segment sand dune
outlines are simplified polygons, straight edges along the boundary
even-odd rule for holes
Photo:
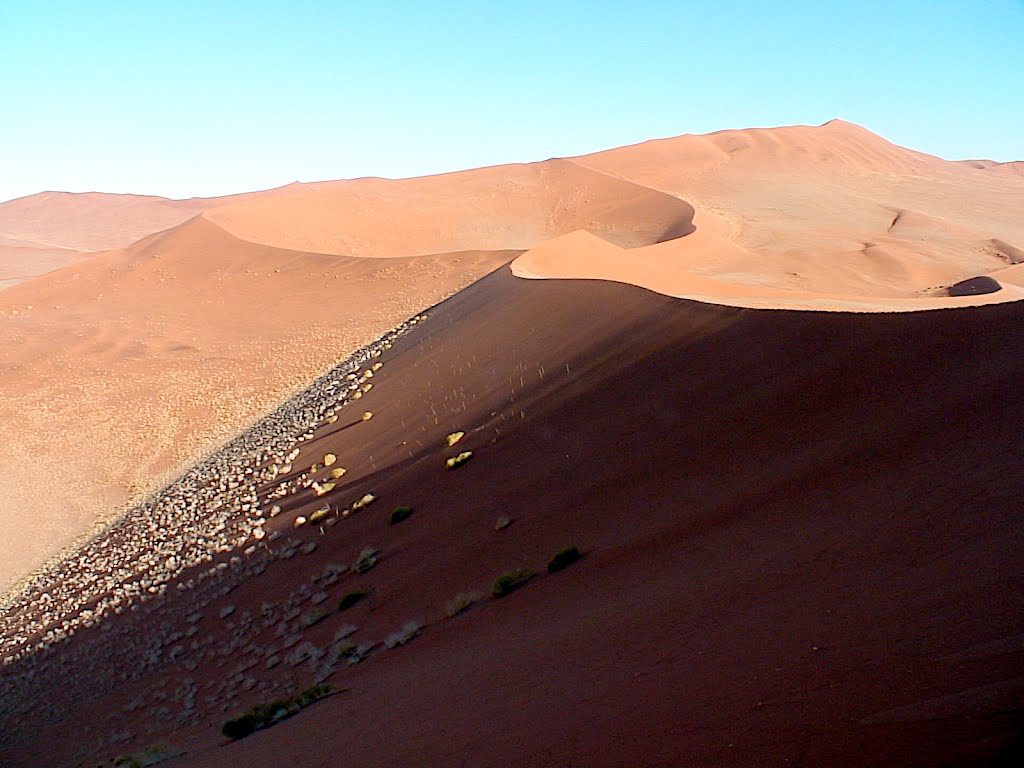
[[[405,180],[364,179],[293,186],[282,194],[255,196],[236,204],[218,207],[206,213],[208,218],[241,239],[297,250],[365,257],[397,257],[461,250],[523,250],[548,239],[583,227],[624,246],[644,245],[690,233],[693,209],[682,199],[599,173],[560,159],[527,165],[511,165]]]
[[[92,256],[84,262],[0,292],[0,343],[6,351],[0,367],[0,415],[8,435],[7,449],[0,451],[0,487],[6,500],[0,511],[5,529],[13,533],[0,541],[0,585],[5,587],[93,526],[162,484],[358,346],[514,257],[518,252],[466,252],[380,262],[284,250],[242,242],[201,217],[145,239],[133,247]]]
[[[95,252],[126,247],[146,236],[181,224],[206,209],[244,200],[251,196],[273,195],[277,189],[224,197],[176,200],[153,196],[126,194],[45,192],[0,203],[0,280],[16,278],[18,282],[68,265]]]
[[[822,126],[743,130],[659,140],[571,159],[576,163],[672,194],[724,223],[728,250],[713,249],[699,262],[682,256],[682,269],[726,283],[837,295],[836,308],[847,306],[845,296],[872,303],[874,298],[903,299],[931,294],[962,280],[992,272],[1006,265],[1005,256],[992,247],[993,238],[1019,248],[1024,241],[1024,183],[1011,174],[990,173],[898,147],[855,125],[836,120]],[[774,305],[770,299],[755,306],[790,306],[783,291]],[[886,302],[886,311],[908,307],[904,302]],[[577,267],[560,264],[558,273],[565,276]],[[813,305],[827,309],[831,301],[824,297]],[[675,275],[676,291],[689,275]],[[730,286],[722,295],[743,290]]]
[[[333,766],[341,754],[354,765],[575,765],[985,765],[1010,748],[1022,719],[1021,430],[1024,186],[1018,163],[951,162],[896,146],[855,125],[832,123],[675,137],[578,157],[403,180],[370,179],[304,184],[214,200],[49,193],[0,204],[0,281],[14,284],[0,292],[0,415],[6,438],[0,454],[0,590],[35,570],[0,606],[0,764],[96,764],[159,742],[183,753],[172,765]],[[341,691],[268,730],[229,745],[218,732],[225,718],[325,679]],[[127,512],[68,557],[40,571],[41,562],[186,470],[180,481]],[[515,595],[487,599],[496,575],[523,566],[543,572]],[[543,574],[552,553],[577,544],[584,558],[562,574]],[[478,591],[476,606],[451,618],[450,600]],[[397,506],[413,508],[406,522],[388,524]],[[368,593],[340,614],[343,594]],[[256,420],[297,392],[267,423]]]
[[[518,280],[503,268],[455,295],[379,357],[372,389],[296,446],[291,480],[329,453],[349,472],[329,495],[289,494],[264,529],[282,537],[175,577],[183,582],[208,568],[218,576],[103,620],[54,653],[8,667],[5,682],[33,672],[3,721],[5,766],[37,765],[42,733],[49,758],[92,765],[160,741],[185,752],[174,765],[333,766],[341,753],[353,765],[455,765],[469,756],[481,766],[748,765],[986,765],[1010,745],[1024,709],[1019,680],[1024,624],[1019,581],[1022,401],[1014,395],[1024,361],[1020,304],[889,315],[755,311],[682,301],[629,286],[596,281]],[[357,667],[342,662],[328,679],[342,692],[267,730],[229,744],[217,732],[224,718],[314,681],[325,659],[303,660],[304,642],[323,649],[351,622],[353,644],[379,644]],[[583,549],[584,559],[565,572],[539,576],[515,594],[446,618],[446,603],[459,592],[487,591],[497,574],[522,565],[542,571],[552,553],[572,543]],[[370,492],[376,503],[323,528],[293,525],[325,501],[342,510]],[[378,643],[412,618],[423,626],[410,644],[389,650]],[[379,563],[364,573],[331,570],[352,563],[367,544],[381,551]],[[565,240],[616,257],[619,249],[578,232]],[[343,614],[333,607],[353,589],[370,594]],[[445,457],[472,450],[472,460],[455,471],[444,470]],[[389,526],[389,513],[400,504],[415,510],[407,522]],[[320,604],[331,610],[307,628],[301,617]],[[467,433],[452,450],[443,441],[454,429]],[[496,531],[499,516],[515,521]]]
[[[303,184],[224,198],[178,201],[131,195],[45,193],[0,204],[0,281],[9,287],[0,294],[0,340],[7,351],[0,370],[0,409],[12,440],[0,459],[9,505],[2,510],[6,525],[15,519],[26,540],[10,538],[0,558],[0,586],[9,583],[120,506],[143,495],[366,340],[515,257],[514,273],[524,277],[600,278],[635,284],[673,296],[743,307],[885,312],[957,307],[1017,300],[1024,289],[1013,264],[1024,258],[1024,179],[986,163],[952,163],[896,146],[850,123],[834,121],[823,126],[733,131],[660,140],[571,159],[498,167],[406,180],[369,179]]]

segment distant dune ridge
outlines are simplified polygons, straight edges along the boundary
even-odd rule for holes
[[[880,763],[917,748],[931,766],[952,749],[966,764],[1004,749],[1021,715],[1019,566],[1022,435],[1015,416],[1024,290],[1024,174],[1019,163],[945,160],[896,146],[850,122],[824,124],[686,135],[581,156],[417,178],[317,182],[215,199],[172,200],[134,195],[44,193],[0,204],[0,415],[7,435],[0,457],[0,587],[10,598],[0,614],[0,655],[23,653],[0,676],[0,701],[21,707],[0,763],[31,766],[39,734],[59,724],[55,755],[97,762],[172,734],[193,752],[182,765],[211,765],[221,717],[285,686],[292,666],[261,652],[293,638],[326,649],[334,617],[296,628],[292,605],[313,601],[313,582],[337,605],[337,563],[371,562],[370,597],[349,614],[372,643],[423,620],[423,640],[359,666],[350,683],[359,707],[343,712],[342,696],[231,749],[241,766],[303,764],[298,721],[339,724],[357,764],[453,764],[472,751],[483,765],[622,765],[638,755],[664,766],[690,754],[701,764]],[[123,541],[101,526],[158,490],[351,354],[427,309],[429,317],[352,381],[344,410],[324,401],[309,435],[294,434],[295,457],[274,461],[291,483],[328,455],[341,474],[272,505],[267,465],[234,479],[229,509],[190,502],[181,520],[229,519],[228,529],[206,531],[224,568],[162,556],[159,574],[138,561],[140,592],[160,596],[143,611],[98,617],[122,641],[109,644],[83,613],[111,595],[84,592],[55,608],[47,588],[91,558],[87,549],[55,571],[43,567],[83,537],[136,567]],[[483,588],[503,569],[535,566],[571,543],[584,548],[581,563],[465,617],[465,635],[444,622],[445,602]],[[51,622],[63,609],[83,632],[55,667],[14,626],[20,621]],[[262,607],[285,639],[257,636]],[[345,520],[339,508],[369,496],[374,505]],[[502,695],[517,703],[505,734],[488,729],[508,712]],[[309,764],[329,765],[336,745],[328,738]],[[537,679],[546,675],[565,698],[538,696]],[[186,585],[205,568],[216,572],[202,591]],[[293,676],[309,683],[315,666],[300,658]],[[389,527],[388,513],[407,504],[414,513]],[[444,709],[452,679],[464,706]],[[59,689],[81,706],[61,715]],[[181,537],[173,517],[149,522]],[[434,712],[440,730],[422,727],[422,711]],[[466,434],[449,453],[440,447],[457,430]],[[227,676],[213,649],[239,666]],[[137,702],[138,686],[166,698]],[[466,450],[465,463],[447,471],[445,461]],[[125,526],[146,524],[144,505]],[[395,729],[376,727],[394,712]]]

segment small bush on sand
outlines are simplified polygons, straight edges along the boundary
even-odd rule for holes
[[[244,738],[257,730],[269,727],[295,714],[331,693],[332,689],[327,683],[313,686],[292,697],[256,705],[248,712],[224,722],[221,729],[223,735],[233,740]]]
[[[500,598],[512,593],[523,586],[536,575],[531,569],[522,568],[507,572],[496,579],[492,588],[492,593],[495,598]]]
[[[554,573],[563,570],[580,559],[582,555],[578,547],[574,546],[563,549],[555,554],[548,563],[547,567],[548,573]]]
[[[445,610],[447,617],[452,618],[465,611],[473,605],[483,599],[483,595],[479,592],[474,591],[470,592],[459,593],[447,602]]]
[[[447,469],[454,469],[460,467],[472,458],[473,454],[472,451],[463,451],[455,457],[448,458],[445,465]]]
[[[391,649],[409,642],[418,635],[421,626],[418,621],[412,620],[405,623],[401,629],[388,635],[384,641],[385,648]]]
[[[116,768],[149,768],[184,754],[182,749],[161,744],[147,747],[139,752],[114,758],[107,764]]]
[[[327,696],[332,690],[330,684],[319,684],[311,687],[303,691],[295,697],[294,702],[299,708],[303,708]]]
[[[393,525],[403,522],[411,516],[413,512],[412,508],[405,506],[399,506],[390,514],[389,523]]]
[[[321,507],[309,515],[308,520],[310,524],[318,523],[324,520],[329,515],[331,511],[329,507]]]
[[[356,591],[345,594],[341,599],[339,603],[338,610],[339,612],[344,611],[352,607],[367,597],[369,593],[365,591]]]
[[[233,740],[238,740],[254,733],[258,726],[259,722],[257,718],[251,713],[247,713],[238,717],[230,719],[224,722],[221,729],[224,736]]]
[[[379,551],[372,547],[366,547],[360,553],[352,568],[359,573],[364,573],[372,568],[376,564],[379,557]]]
[[[375,501],[377,496],[368,492],[352,505],[352,511],[359,511]]]

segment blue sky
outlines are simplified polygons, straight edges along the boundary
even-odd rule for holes
[[[258,2],[0,0],[0,200],[49,189],[205,196],[271,187],[290,182],[371,175],[399,177],[588,152],[656,137],[742,127],[824,122],[836,116],[859,123],[897,143],[950,158],[1024,159],[1024,0],[719,2],[689,0],[458,2]]]

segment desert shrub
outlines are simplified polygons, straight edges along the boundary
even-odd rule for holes
[[[221,731],[224,736],[233,740],[237,740],[252,734],[257,728],[258,721],[254,715],[250,713],[245,714],[228,720],[223,723]]]
[[[301,709],[327,696],[332,690],[330,684],[318,684],[306,689],[296,696],[294,700],[296,705]]]
[[[563,570],[580,559],[582,555],[578,547],[573,546],[561,550],[552,557],[547,566],[548,572],[553,573]]]
[[[325,518],[330,514],[330,507],[326,508],[321,508],[311,513],[307,521],[312,524],[319,522]]]
[[[421,626],[418,621],[412,620],[405,623],[401,629],[388,635],[384,641],[385,648],[391,649],[409,642],[418,635]]]
[[[287,716],[291,710],[293,704],[290,699],[280,699],[269,703],[260,704],[253,708],[249,714],[255,721],[258,727],[263,727]]]
[[[352,568],[359,573],[364,573],[372,568],[376,564],[379,555],[379,551],[372,547],[366,547],[360,553]]]
[[[259,704],[243,715],[225,721],[221,729],[224,736],[236,740],[246,737],[257,730],[271,726],[330,694],[333,688],[327,684],[315,685],[292,697]]]
[[[451,618],[463,612],[483,598],[483,594],[475,592],[466,592],[455,595],[452,599],[447,602],[445,610],[447,616]]]
[[[338,611],[344,611],[353,606],[368,596],[369,593],[365,591],[354,591],[343,596],[339,602]]]
[[[322,484],[315,482],[311,484],[317,497],[322,496],[332,491],[335,487],[335,483],[331,482],[326,482]],[[313,521],[311,515],[310,521]]]
[[[466,463],[473,455],[472,451],[464,451],[455,456],[457,457],[448,458],[445,465],[447,469],[455,469]]]
[[[328,611],[322,608],[316,607],[303,612],[299,619],[300,625],[304,628],[308,628],[318,623],[328,616]]]
[[[512,593],[523,586],[536,575],[531,569],[521,568],[504,573],[495,580],[492,589],[493,597],[500,598]]]
[[[114,758],[109,761],[109,765],[119,768],[149,768],[179,756],[184,752],[179,748],[161,744],[147,747],[139,752]]]
[[[413,512],[412,508],[405,506],[399,506],[390,514],[389,522],[392,526],[399,523],[409,518]]]
[[[359,511],[375,501],[377,497],[373,494],[367,493],[351,506],[353,511]]]

